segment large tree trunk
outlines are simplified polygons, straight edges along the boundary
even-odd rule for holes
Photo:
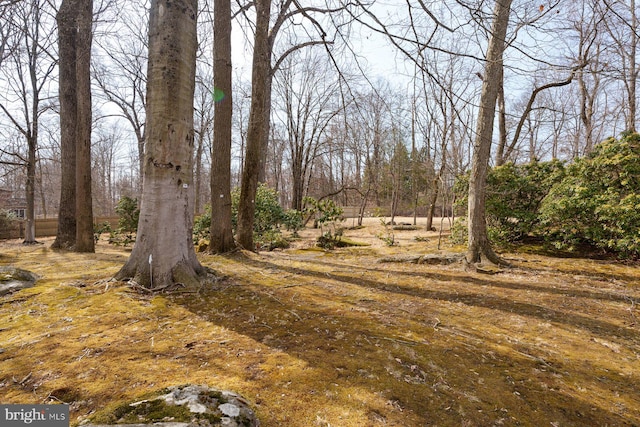
[[[57,234],[51,248],[62,249],[70,249],[75,245],[76,233],[76,191],[75,187],[76,161],[75,143],[76,139],[76,120],[77,114],[76,103],[77,99],[76,90],[76,8],[73,0],[64,0],[61,5],[56,18],[58,30],[59,62],[58,61],[59,73],[60,131],[61,135],[60,143],[61,147],[61,187]]]
[[[254,251],[253,232],[255,209],[255,198],[261,169],[264,168],[264,159],[265,145],[268,141],[272,79],[271,68],[272,49],[269,34],[269,27],[271,0],[256,0],[256,24],[252,71],[252,91],[250,115],[247,133],[247,144],[241,186],[241,192],[238,210],[237,239],[239,245],[243,248]]]
[[[500,90],[504,48],[512,0],[496,0],[494,11],[494,19],[486,57],[486,62],[482,88],[476,135],[469,186],[468,205],[468,247],[466,257],[467,263],[478,263],[484,261],[500,264],[502,262],[492,249],[488,238],[485,214],[486,184],[491,148],[497,96]]]
[[[231,149],[233,101],[232,96],[231,27],[231,11],[230,0],[215,0],[214,7],[214,82],[215,91],[219,91],[221,99],[216,99],[214,115],[214,127],[213,150],[211,169],[211,207],[210,252],[215,253],[224,253],[235,249],[232,227],[232,206],[230,189],[231,185]]]
[[[137,284],[152,290],[160,290],[178,283],[188,287],[198,286],[200,277],[206,272],[196,257],[192,239],[193,217],[193,191],[192,187],[194,135],[193,120],[193,105],[195,82],[197,0],[152,0],[150,12],[147,99],[147,140],[145,144],[145,160],[143,188],[137,238],[131,256],[116,276],[117,279],[132,278]]]
[[[91,137],[92,117],[90,63],[92,39],[93,0],[79,1],[76,47],[77,51],[76,58],[77,109],[76,132],[76,238],[75,252],[95,252],[93,217],[91,182]]]

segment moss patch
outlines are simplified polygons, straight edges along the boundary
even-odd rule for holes
[[[197,292],[152,296],[136,294],[123,283],[103,281],[119,270],[128,253],[99,243],[96,254],[73,254],[8,244],[0,245],[0,262],[35,272],[42,277],[35,287],[0,298],[0,400],[4,403],[31,403],[69,399],[73,425],[99,411],[146,399],[154,391],[181,383],[204,384],[236,391],[252,401],[263,426],[307,426],[532,425],[640,425],[640,397],[637,392],[640,368],[639,266],[604,260],[555,258],[532,253],[502,253],[514,267],[492,276],[463,271],[460,266],[377,262],[380,258],[439,252],[435,239],[417,242],[410,231],[402,232],[402,245],[387,247],[377,241],[379,219],[364,228],[345,232],[347,238],[372,244],[367,247],[337,249],[333,251],[303,250],[302,241],[313,247],[318,230],[303,230],[299,248],[267,253],[238,253],[228,256],[199,255],[201,262],[229,278]]]
[[[124,424],[131,423],[168,421],[183,422],[189,422],[191,419],[191,412],[183,405],[169,405],[164,400],[158,399],[142,402],[135,405],[128,404],[122,405],[114,411],[115,422]]]

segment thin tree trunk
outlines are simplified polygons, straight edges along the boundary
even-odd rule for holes
[[[256,23],[252,73],[252,86],[251,107],[247,135],[247,142],[244,166],[242,175],[241,192],[238,210],[237,237],[238,244],[243,248],[249,250],[254,250],[253,231],[255,208],[255,197],[261,172],[264,168],[264,154],[269,130],[271,85],[271,63],[272,51],[269,36],[269,27],[271,0],[256,0]]]
[[[233,107],[232,90],[231,27],[231,9],[230,0],[216,0],[214,4],[214,90],[219,91],[221,98],[216,102],[214,114],[214,128],[213,151],[211,171],[211,205],[210,252],[215,253],[224,253],[235,249],[232,227],[231,176],[231,159],[232,113]]]
[[[196,150],[194,168],[194,189],[195,195],[194,210],[196,215],[201,213],[201,208],[202,178],[201,180],[202,172],[202,160],[204,152],[204,128],[202,131],[198,133],[196,146]],[[210,179],[214,172],[212,170],[210,175]]]
[[[630,24],[632,33],[628,56],[629,60],[628,92],[628,101],[627,130],[634,133],[636,130],[637,103],[636,99],[636,91],[638,72],[636,61],[636,56],[638,40],[638,24],[636,12],[636,0],[631,0],[630,4],[631,18],[631,22]]]
[[[35,177],[36,157],[37,135],[32,134],[27,138],[28,146],[27,171],[25,195],[26,193],[25,232],[24,244],[33,244],[37,243],[35,236]],[[35,116],[34,118],[34,130],[37,123]]]
[[[504,89],[504,70],[501,70],[500,77],[500,81],[501,81],[497,99],[499,123],[498,127],[499,131],[499,136],[498,145],[496,153],[496,166],[499,166],[507,162],[504,154],[507,140],[506,115],[506,109]]]
[[[488,46],[478,119],[476,135],[469,186],[468,205],[468,247],[466,257],[467,263],[478,263],[484,260],[498,264],[502,263],[491,247],[488,237],[485,213],[486,183],[490,157],[497,97],[500,89],[504,47],[512,0],[496,0],[494,11],[494,20]]]

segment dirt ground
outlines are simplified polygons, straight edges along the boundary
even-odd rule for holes
[[[35,287],[0,298],[0,403],[69,402],[74,425],[93,416],[99,421],[116,406],[166,386],[189,383],[234,390],[247,398],[265,426],[640,426],[640,313],[639,264],[580,258],[551,257],[529,248],[500,254],[514,266],[492,275],[465,271],[461,264],[437,265],[380,261],[415,259],[417,255],[462,252],[464,248],[452,246],[444,234],[424,231],[424,219],[418,219],[418,230],[394,230],[373,217],[357,230],[352,219],[344,222],[344,237],[366,245],[325,251],[313,246],[321,230],[307,228],[289,250],[256,253],[242,252],[224,256],[198,254],[202,263],[218,272],[221,280],[197,292],[143,295],[123,283],[108,280],[125,261],[129,250],[99,242],[95,255],[51,251],[49,238],[37,246],[23,246],[14,241],[0,243],[0,264],[29,269],[42,277]],[[396,222],[412,223],[412,218],[396,218]]]

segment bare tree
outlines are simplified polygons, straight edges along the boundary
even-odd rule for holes
[[[75,0],[64,0],[61,5],[56,16],[58,31],[58,43],[59,59],[58,63],[59,75],[59,99],[61,166],[61,184],[57,234],[51,248],[62,249],[70,249],[75,245],[76,239],[76,152],[77,132],[76,121],[78,117],[77,106],[77,74],[76,65],[77,51],[76,47],[77,31],[77,11],[79,6]]]
[[[516,126],[511,142],[508,146],[500,145],[500,146],[496,154],[496,165],[498,166],[504,164],[513,154],[520,138],[523,128],[533,109],[536,98],[541,92],[554,88],[562,87],[571,84],[576,74],[581,72],[588,63],[584,62],[583,63],[573,68],[566,79],[541,85],[534,88],[530,95],[523,112]]]
[[[345,7],[332,8],[326,7],[303,6],[296,0],[285,0],[280,3],[275,17],[271,16],[272,0],[256,0],[254,3],[255,9],[254,42],[253,47],[251,107],[247,132],[246,149],[242,173],[241,192],[238,210],[237,242],[242,247],[253,251],[253,229],[255,210],[255,196],[259,181],[265,181],[265,163],[270,126],[272,85],[274,73],[285,59],[292,53],[307,46],[332,44],[332,40],[327,40],[327,34],[315,16],[327,16],[345,10]],[[305,41],[295,40],[273,63],[275,40],[285,24],[298,27],[297,19],[306,21],[305,33],[310,37]]]
[[[91,170],[91,140],[92,118],[90,65],[93,34],[93,2],[89,0],[64,0],[56,18],[59,30],[60,72],[60,115],[62,170],[61,190],[57,236],[52,246],[56,248],[71,248],[78,252],[94,252],[95,246],[93,227],[93,208]]]
[[[211,164],[212,145],[213,135],[213,119],[215,107],[213,81],[211,70],[205,71],[201,69],[205,67],[210,68],[210,64],[197,67],[196,76],[195,103],[194,124],[195,138],[194,181],[194,189],[195,195],[194,208],[196,215],[201,214],[203,210],[204,203],[211,203],[210,182],[211,180],[210,169],[206,166]]]
[[[103,126],[97,128],[94,132],[95,136],[93,139],[92,153],[93,161],[92,173],[94,208],[96,216],[109,216],[115,214],[115,207],[118,201],[116,186],[118,159],[118,154],[123,148],[125,139],[122,134],[123,130],[115,124],[109,127]]]
[[[149,50],[147,96],[147,138],[145,150],[144,179],[136,244],[128,260],[115,277],[119,279],[131,278],[137,284],[151,290],[164,289],[178,283],[188,287],[196,287],[205,271],[196,257],[192,240],[193,212],[193,108],[197,41],[196,30],[197,0],[153,0],[151,4],[149,27]]]
[[[324,152],[323,143],[328,141],[324,138],[329,125],[341,110],[336,96],[337,90],[337,81],[332,76],[326,59],[312,50],[307,50],[303,53],[291,55],[276,80],[276,91],[282,101],[281,111],[278,112],[285,128],[290,162],[291,182],[291,208],[302,211],[303,199],[308,194],[308,183],[311,177],[314,161]]]
[[[0,72],[7,87],[0,99],[0,109],[9,122],[22,136],[26,144],[26,154],[19,151],[11,151],[0,148],[0,153],[6,158],[3,162],[21,166],[26,169],[26,181],[25,185],[26,209],[25,244],[35,244],[35,194],[39,123],[41,117],[49,106],[46,102],[46,91],[55,67],[53,51],[54,39],[50,21],[47,17],[46,4],[35,1],[16,2],[12,7],[12,12],[9,16],[10,20],[3,22],[4,34],[10,34],[11,38],[7,42],[7,46],[11,46],[12,56],[1,65]]]
[[[640,68],[637,64],[638,39],[640,38],[640,29],[638,23],[638,12],[636,8],[636,0],[603,0],[605,10],[609,13],[609,19],[603,21],[611,38],[618,57],[616,68],[618,79],[622,84],[626,97],[624,104],[625,129],[634,132],[636,128],[637,112],[637,92],[636,88],[638,77],[640,73]]]
[[[75,252],[95,252],[95,246],[93,220],[93,210],[91,170],[91,136],[92,124],[91,83],[90,68],[91,58],[93,11],[93,0],[83,0],[78,5],[76,50],[77,48],[76,63],[77,104],[76,133],[76,237]]]
[[[232,116],[233,108],[232,85],[231,32],[231,7],[230,0],[215,0],[214,5],[214,95],[216,102],[214,113],[214,119],[213,152],[211,166],[211,213],[210,244],[209,248],[212,253],[222,253],[232,251],[235,247],[232,226],[231,171]]]
[[[237,242],[243,249],[254,250],[253,237],[253,230],[255,211],[255,195],[257,191],[258,182],[264,160],[263,152],[266,145],[269,131],[272,75],[271,60],[273,52],[273,33],[270,34],[269,27],[271,16],[271,0],[255,0],[256,17],[254,50],[253,55],[251,105],[247,135],[247,143],[242,173],[241,192],[238,210],[237,227]]]
[[[471,264],[479,263],[483,260],[498,264],[502,262],[492,249],[488,238],[485,213],[486,183],[491,150],[496,103],[500,85],[502,81],[501,77],[503,66],[503,56],[512,0],[495,0],[494,15],[486,56],[483,81],[472,164],[469,182],[468,211],[468,245],[466,257],[467,262]]]
[[[145,38],[148,32],[147,20],[148,0],[142,2],[128,3],[123,4],[122,10],[114,10],[115,16],[108,18],[116,23],[110,25],[110,32],[100,33],[96,36],[96,48],[99,59],[93,63],[93,75],[95,83],[100,90],[95,95],[116,107],[116,115],[124,119],[134,134],[137,145],[138,176],[142,179],[144,163],[144,146],[146,135],[145,129],[146,113],[146,90],[147,78],[146,74],[148,42]],[[139,7],[141,3],[146,7]]]

